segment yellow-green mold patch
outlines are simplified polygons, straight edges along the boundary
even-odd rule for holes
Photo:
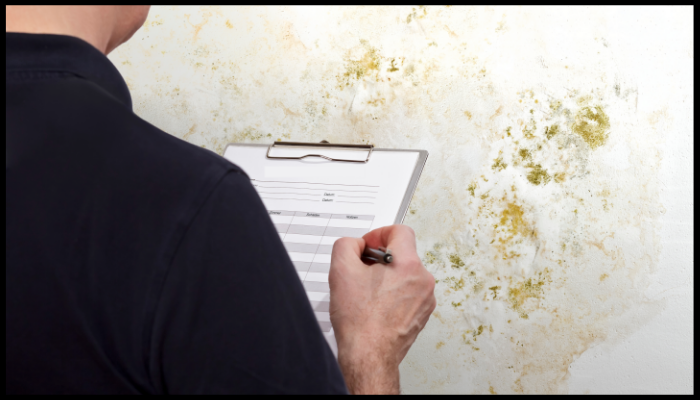
[[[559,126],[555,124],[555,125],[550,126],[545,128],[545,135],[548,140],[555,136],[555,135],[559,133]]]
[[[517,156],[513,156],[513,161],[514,165],[518,165],[522,162],[527,161],[532,159],[532,155],[529,149],[522,148],[518,150]]]
[[[494,164],[492,165],[492,169],[496,171],[500,171],[506,168],[507,166],[507,164],[503,162],[503,158],[501,157],[499,157],[494,160]]]
[[[515,285],[510,287],[508,290],[508,300],[513,310],[519,314],[520,318],[526,319],[530,318],[523,307],[528,299],[541,299],[544,293],[543,287],[546,283],[551,282],[551,278],[549,276],[549,270],[545,269],[544,271],[539,273],[537,279],[530,278]]]
[[[448,285],[451,289],[456,290],[460,290],[465,286],[465,282],[463,278],[456,279],[458,278],[454,277],[449,277],[444,280],[445,283],[448,283]]]
[[[423,259],[424,264],[432,264],[436,262],[437,261],[437,257],[436,254],[430,251],[427,251],[425,255],[424,261]]]
[[[451,254],[447,257],[451,263],[452,268],[458,269],[464,267],[465,265],[461,258],[456,254]]]
[[[575,117],[575,121],[571,128],[573,132],[577,134],[593,149],[599,147],[605,143],[608,137],[609,133],[610,124],[608,116],[600,106],[590,107],[584,107],[578,111]]]
[[[475,190],[477,187],[477,186],[476,182],[474,182],[470,184],[467,189],[471,194],[472,198],[473,197],[475,196]]]
[[[539,164],[533,165],[535,164],[529,164],[528,167],[531,168],[527,175],[527,178],[529,182],[535,185],[546,185],[551,179],[551,177],[547,171]]]
[[[339,86],[340,90],[348,86],[354,81],[359,80],[373,71],[378,71],[381,61],[381,57],[379,54],[377,49],[369,45],[367,41],[361,39],[361,43],[365,49],[365,53],[359,60],[347,59],[346,70],[343,74],[338,76]]]

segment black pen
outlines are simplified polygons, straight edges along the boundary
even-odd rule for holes
[[[393,257],[390,250],[383,247],[379,247],[378,249],[374,249],[366,246],[361,257],[369,260],[380,263],[385,264],[391,263],[393,261]]]

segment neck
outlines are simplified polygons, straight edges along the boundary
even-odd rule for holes
[[[113,33],[116,27],[117,20],[107,7],[71,6],[6,6],[6,32],[15,32],[45,34],[57,34],[77,37],[86,41],[105,54],[109,52],[120,43],[113,43]]]

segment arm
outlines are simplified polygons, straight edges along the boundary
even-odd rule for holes
[[[350,393],[399,393],[399,365],[429,318],[436,305],[436,301],[433,292],[435,283],[431,274],[424,268],[416,251],[414,234],[411,228],[401,225],[394,225],[369,232],[363,239],[344,238],[337,241],[333,249],[329,279],[331,290],[330,313],[338,344],[338,360]],[[359,259],[365,246],[376,247],[383,246],[392,250],[394,261],[387,265],[380,264],[366,265]]]

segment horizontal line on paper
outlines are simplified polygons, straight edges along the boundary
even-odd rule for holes
[[[290,194],[295,195],[314,196],[321,196],[321,194],[310,194],[298,193],[280,192],[259,192],[257,193],[268,194],[279,194],[288,195]]]
[[[261,198],[265,199],[284,200],[290,200],[307,201],[318,202],[318,200],[313,199],[309,199],[291,198],[281,198],[269,197],[261,196]]]
[[[356,196],[342,195],[338,195],[338,197],[349,198],[363,198],[376,199],[376,197],[370,196]]]
[[[268,186],[254,185],[255,187],[267,189],[283,189],[306,190],[324,191],[329,192],[336,192],[359,193],[378,193],[377,191],[357,190],[348,190],[326,189],[305,188],[289,187],[282,187]]]
[[[340,186],[349,186],[364,187],[368,187],[379,188],[379,186],[367,185],[359,185],[337,184],[319,183],[307,182],[303,182],[281,181],[270,181],[254,179],[250,179],[253,181],[259,182],[274,183],[291,183],[312,184],[319,185]]]
[[[374,204],[374,202],[364,202],[346,201],[336,201],[336,203],[346,203],[363,204]]]

